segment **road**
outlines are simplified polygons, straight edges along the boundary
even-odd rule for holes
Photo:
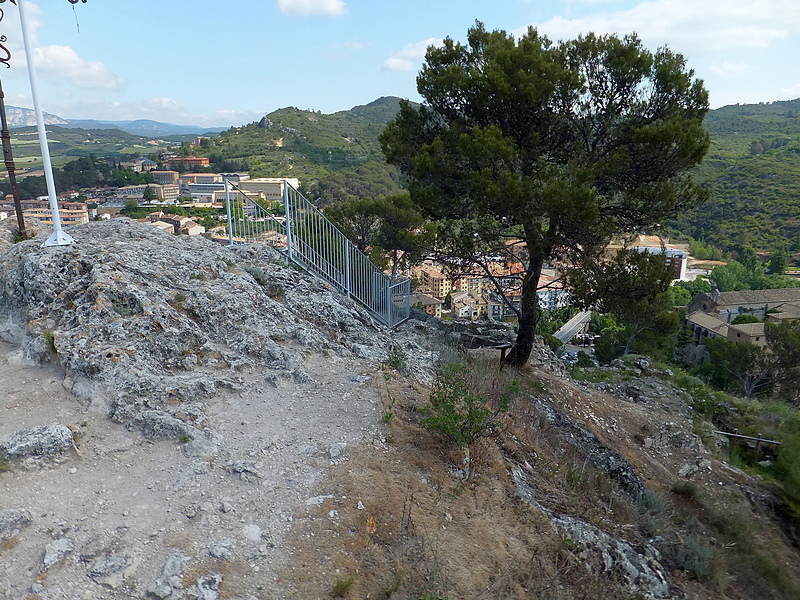
[[[581,311],[571,319],[553,335],[563,343],[568,343],[577,333],[581,331],[583,327],[591,318],[591,311]]]

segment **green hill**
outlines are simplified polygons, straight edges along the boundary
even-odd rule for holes
[[[79,129],[62,127],[57,125],[47,125],[47,134],[50,153],[55,165],[63,164],[76,158],[89,156],[110,157],[120,160],[126,156],[147,154],[154,151],[149,138],[131,134],[118,129]],[[41,152],[36,127],[16,128],[11,135],[12,149],[18,168],[22,168],[41,165]]]
[[[232,128],[209,140],[199,152],[209,157],[213,165],[222,169],[248,169],[253,177],[298,177],[306,190],[323,201],[337,201],[352,197],[392,193],[400,190],[400,177],[396,169],[386,165],[377,139],[385,124],[398,113],[400,99],[395,97],[384,97],[365,105],[331,114],[302,110],[292,107],[279,109],[267,115],[259,121],[239,128]]]
[[[705,122],[711,135],[712,145],[707,158],[697,171],[696,178],[710,189],[710,200],[699,208],[681,215],[671,225],[674,230],[728,250],[751,246],[757,249],[770,249],[784,243],[795,251],[800,250],[800,99],[766,104],[726,106],[709,112]]]
[[[680,215],[667,225],[673,236],[689,236],[732,252],[747,246],[766,251],[784,243],[792,252],[800,252],[800,99],[790,101],[726,106],[709,112],[705,121],[713,142],[708,156],[696,172],[696,178],[710,190],[710,199],[704,206]],[[369,104],[330,114],[289,107],[276,110],[259,121],[224,131],[190,150],[210,158],[213,171],[249,171],[253,177],[298,177],[305,192],[321,203],[396,193],[403,188],[400,173],[385,163],[377,138],[386,123],[398,113],[400,98],[382,97]],[[153,152],[157,149],[147,139],[117,130],[68,129],[50,125],[48,129],[55,164],[80,156],[115,157]],[[14,131],[13,149],[20,168],[37,162],[39,150],[34,127]]]

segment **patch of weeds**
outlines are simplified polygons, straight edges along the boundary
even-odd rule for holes
[[[690,577],[700,580],[706,579],[712,575],[715,562],[716,552],[713,546],[697,535],[692,534],[685,537],[679,542],[670,545],[667,550],[668,557],[676,566],[687,573]]]
[[[343,578],[338,578],[335,580],[330,593],[331,597],[336,598],[345,597],[352,587],[355,582],[355,575],[350,575]]]
[[[394,369],[401,373],[405,373],[407,368],[406,356],[404,351],[401,347],[393,345],[388,352],[388,358],[385,364],[389,367]]]
[[[424,409],[426,416],[421,419],[422,426],[429,431],[440,435],[448,445],[456,447],[469,446],[480,438],[494,435],[500,428],[500,417],[509,411],[511,402],[518,394],[520,386],[518,380],[504,384],[496,379],[492,381],[486,394],[480,387],[475,372],[466,365],[459,363],[451,363],[445,367],[434,388]]]
[[[548,388],[546,384],[542,379],[535,377],[529,377],[526,382],[527,385],[530,391],[537,393],[541,395],[548,392]]]
[[[667,508],[667,502],[659,495],[647,489],[638,499],[637,502],[642,512],[657,514],[663,513]]]
[[[190,275],[190,279],[199,280],[205,280],[206,278],[205,273],[201,273],[197,272],[199,273],[194,273]]]
[[[48,351],[52,354],[57,354],[57,350],[55,342],[55,336],[54,332],[49,330],[42,331],[42,335],[45,341],[45,345]]]
[[[608,381],[612,379],[612,375],[609,371],[602,369],[590,369],[574,368],[571,373],[573,380],[584,381],[594,383],[600,383]]]
[[[670,489],[671,493],[688,501],[699,501],[700,491],[698,487],[694,482],[681,480],[673,484]]]
[[[275,299],[282,299],[286,293],[285,287],[268,276],[261,268],[253,266],[247,266],[243,269],[253,277],[253,278],[264,290],[268,297]]]
[[[574,553],[582,551],[582,546],[571,538],[567,537],[563,539],[564,546],[569,552]]]
[[[382,421],[387,424],[391,422],[395,416],[393,410],[396,400],[394,397],[390,397],[391,401],[388,407],[382,411]]]
[[[187,443],[191,441],[191,437],[185,434],[184,434],[179,437],[180,444],[181,443]]]
[[[387,581],[383,584],[383,592],[387,598],[391,598],[391,596],[399,590],[402,585],[403,581],[403,572],[399,570],[393,572]]]

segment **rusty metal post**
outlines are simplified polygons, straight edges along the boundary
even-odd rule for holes
[[[7,170],[13,198],[20,236],[23,240],[27,240],[28,236],[23,215],[18,187],[16,179],[15,168],[10,140],[10,134],[8,125],[1,79],[0,81],[0,118],[2,126],[0,133],[2,140],[2,147],[5,166]]]

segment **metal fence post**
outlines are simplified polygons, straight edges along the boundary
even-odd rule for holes
[[[232,222],[233,218],[232,216],[231,207],[229,187],[229,182],[228,178],[224,178],[225,191],[226,207],[227,216],[228,224],[228,229],[229,245],[234,245],[233,236],[233,226]]]
[[[283,189],[285,217],[286,238],[287,250],[287,258],[291,259],[293,255],[292,226],[292,220],[290,206],[288,181],[284,178],[283,183]]]

